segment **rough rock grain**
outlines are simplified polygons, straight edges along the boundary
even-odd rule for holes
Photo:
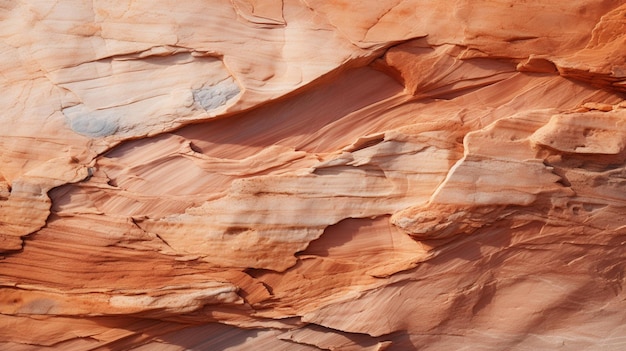
[[[498,0],[349,2],[336,0],[42,1],[0,2],[0,107],[0,348],[8,350],[533,350],[623,350],[626,346],[624,278],[626,248],[626,0],[531,1]]]

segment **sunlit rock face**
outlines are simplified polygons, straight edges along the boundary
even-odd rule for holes
[[[5,350],[546,350],[624,350],[626,346],[626,296],[623,292],[626,246],[626,0],[344,1],[330,0],[42,1],[0,1],[0,107],[0,349]]]

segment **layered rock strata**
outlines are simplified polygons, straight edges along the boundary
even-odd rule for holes
[[[67,1],[4,2],[0,4],[0,104],[3,108],[0,143],[0,346],[7,350],[431,350],[454,349],[509,350],[623,350],[626,344],[624,277],[626,246],[626,1],[387,1],[356,3],[320,0]]]

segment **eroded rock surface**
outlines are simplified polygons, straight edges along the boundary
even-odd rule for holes
[[[0,5],[0,104],[3,108],[0,129],[0,343],[2,350],[463,350],[623,350],[626,346],[624,278],[626,241],[626,1],[394,1],[360,2],[314,0],[150,1],[69,1],[9,1]]]

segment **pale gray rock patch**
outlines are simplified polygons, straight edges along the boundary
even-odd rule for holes
[[[69,126],[74,131],[82,135],[94,138],[110,136],[116,133],[119,125],[119,117],[111,111],[103,110],[94,110],[88,109],[85,105],[81,104],[63,109],[62,111],[66,118]]]
[[[225,105],[232,99],[238,95],[241,91],[238,85],[231,78],[217,83],[217,84],[199,89],[193,90],[193,95],[194,101],[200,105],[204,110],[208,111],[216,109]]]

